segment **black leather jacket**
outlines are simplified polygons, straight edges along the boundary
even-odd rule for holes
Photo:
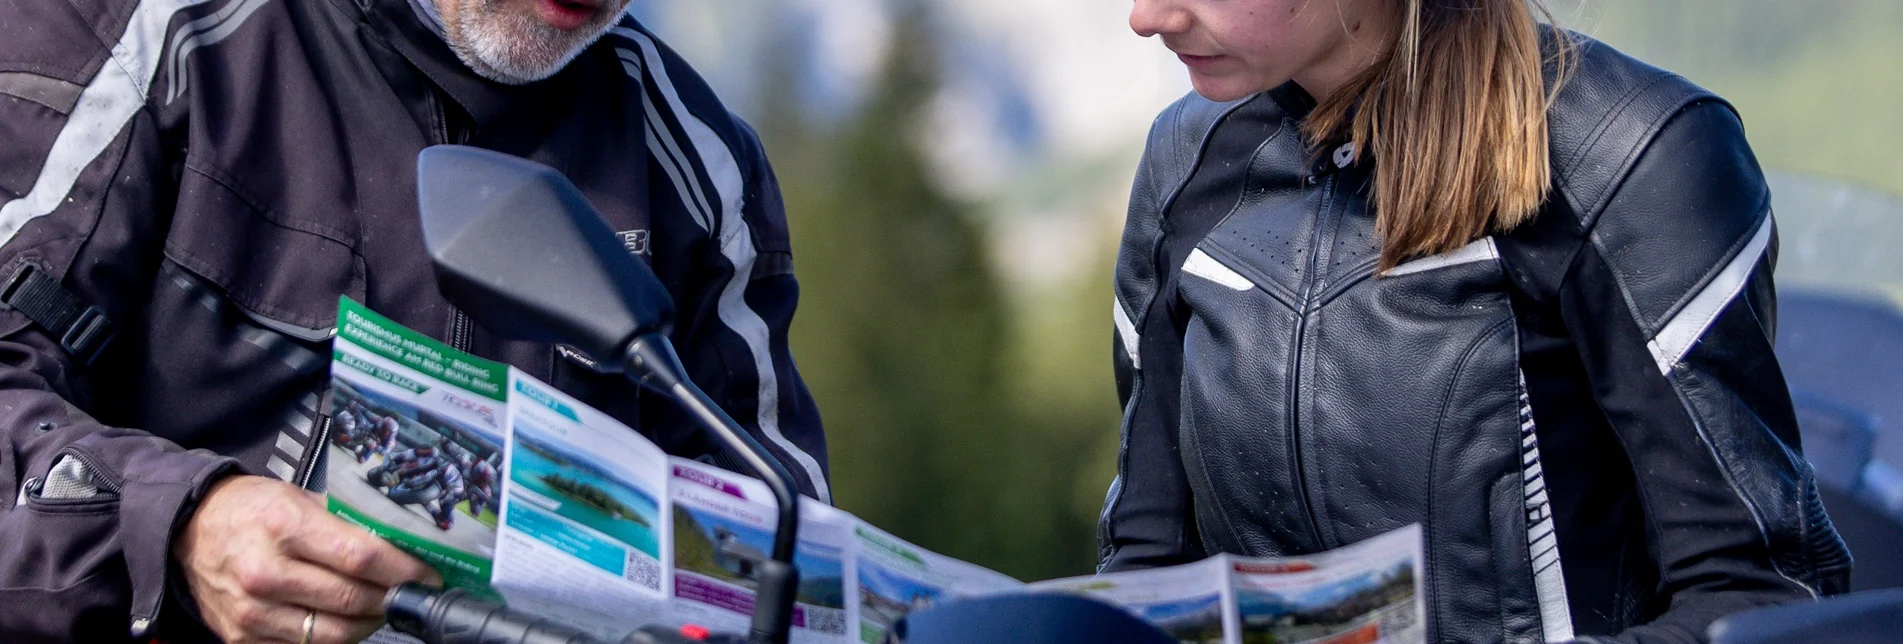
[[[1557,641],[1592,635],[1628,642],[1699,641],[1712,619],[1753,605],[1839,592],[1848,584],[1849,556],[1818,499],[1812,471],[1801,455],[1791,403],[1773,351],[1775,234],[1767,188],[1731,106],[1687,81],[1582,38],[1581,62],[1549,113],[1557,189],[1534,222],[1445,255],[1413,260],[1377,277],[1377,237],[1365,193],[1368,161],[1338,168],[1332,153],[1307,149],[1297,130],[1312,101],[1293,84],[1231,104],[1186,97],[1158,118],[1136,183],[1116,275],[1119,380],[1126,405],[1118,478],[1109,492],[1100,528],[1105,570],[1177,563],[1216,551],[1280,556],[1335,548],[1414,522],[1424,523],[1429,638],[1438,642]]]

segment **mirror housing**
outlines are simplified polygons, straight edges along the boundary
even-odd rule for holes
[[[605,367],[619,366],[625,346],[638,335],[665,331],[673,316],[672,297],[644,261],[627,252],[597,210],[566,177],[548,166],[505,154],[466,146],[442,145],[426,148],[418,157],[418,190],[424,237],[443,293],[451,303],[468,313],[486,329],[511,339],[570,344]]]

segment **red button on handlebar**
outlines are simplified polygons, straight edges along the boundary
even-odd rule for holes
[[[689,624],[683,625],[680,629],[680,634],[685,638],[696,641],[706,641],[711,634],[709,629],[698,625]]]

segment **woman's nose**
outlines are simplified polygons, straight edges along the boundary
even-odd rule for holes
[[[1129,20],[1131,28],[1140,36],[1147,38],[1161,34],[1176,34],[1188,30],[1191,21],[1189,13],[1181,4],[1181,0],[1135,0]]]

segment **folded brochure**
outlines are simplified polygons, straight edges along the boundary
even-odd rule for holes
[[[325,470],[330,511],[398,545],[440,571],[448,584],[616,641],[643,624],[696,624],[720,631],[745,632],[756,593],[750,570],[770,551],[777,506],[763,482],[696,461],[668,456],[636,431],[518,370],[456,350],[343,298],[333,355],[331,415]],[[909,611],[952,599],[1011,592],[1058,592],[1088,595],[1123,608],[1185,642],[1233,644],[1264,642],[1424,642],[1419,529],[1414,525],[1341,549],[1305,557],[1253,558],[1221,555],[1183,566],[1026,583],[982,567],[930,552],[826,504],[802,497],[792,642],[879,644],[892,624]]]

